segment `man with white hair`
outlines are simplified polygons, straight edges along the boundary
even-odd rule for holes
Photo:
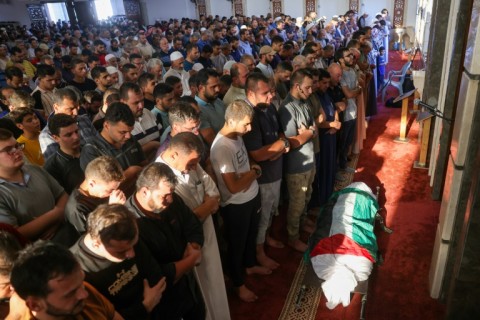
[[[183,91],[183,95],[191,95],[190,89],[188,85],[188,81],[190,74],[183,69],[184,62],[184,58],[181,52],[175,51],[170,54],[171,66],[169,70],[165,73],[164,78],[165,79],[171,76],[177,77],[177,78],[181,79],[182,83]]]

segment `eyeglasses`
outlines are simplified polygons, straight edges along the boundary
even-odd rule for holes
[[[0,150],[0,153],[6,153],[11,156],[11,155],[15,154],[15,152],[24,150],[25,146],[25,144],[23,143],[17,143],[13,146],[9,146],[4,148],[5,149]]]

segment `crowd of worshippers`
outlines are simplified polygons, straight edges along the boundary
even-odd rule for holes
[[[253,302],[259,297],[244,284],[251,274],[269,275],[280,266],[264,247],[305,252],[307,248],[300,231],[311,231],[315,216],[333,192],[335,183],[356,170],[348,162],[362,147],[368,118],[376,113],[376,79],[385,68],[386,14],[378,14],[374,27],[364,26],[366,16],[350,11],[327,22],[311,13],[298,26],[288,17],[202,17],[201,21],[182,20],[138,30],[127,23],[68,29],[68,24],[58,25],[60,36],[31,29],[27,45],[20,34],[8,51],[7,45],[0,44],[0,59],[7,83],[0,89],[3,106],[0,122],[0,285],[2,315],[10,313],[7,319],[41,319],[75,315],[90,319],[230,319],[225,279],[242,301]],[[270,230],[281,201],[286,209],[287,246],[274,237]]]

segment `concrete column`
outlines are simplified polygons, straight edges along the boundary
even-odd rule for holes
[[[427,60],[426,73],[426,79],[430,79],[425,83],[424,94],[424,101],[432,100],[439,101],[439,96],[441,85],[442,72],[445,65],[444,60],[446,39],[448,34],[448,21],[450,14],[451,4],[451,0],[435,0],[432,12],[432,20],[430,32],[428,51],[429,60]],[[460,0],[459,5],[454,33],[447,41],[453,41],[451,56],[449,63],[450,69],[446,78],[446,94],[444,98],[443,110],[444,116],[453,120],[456,101],[458,97],[454,94],[457,90],[460,78],[458,76],[462,68],[462,62],[463,50],[466,39],[465,34],[468,34],[468,29],[470,24],[471,10],[471,0]],[[450,149],[452,123],[442,121],[442,130],[438,141],[439,149],[436,158],[435,170],[433,174],[433,185],[432,198],[438,200],[441,198],[445,181],[445,176]]]

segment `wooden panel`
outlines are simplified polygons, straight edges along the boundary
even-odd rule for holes
[[[136,0],[123,0],[125,12],[125,15],[128,19],[137,21],[141,22],[142,18],[140,3]]]
[[[274,17],[282,13],[283,12],[282,1],[283,0],[273,0],[272,3],[272,13]]]
[[[41,29],[45,29],[47,24],[47,17],[44,6],[43,4],[27,4],[27,9],[29,13],[31,24],[33,28]]]
[[[237,15],[244,15],[243,2],[243,0],[235,0],[234,3],[234,14]]]
[[[395,0],[394,4],[393,19],[393,25],[396,29],[397,28],[403,27],[404,18],[405,0]]]
[[[203,15],[205,16],[207,15],[206,4],[205,0],[198,0],[196,1],[197,5],[198,14],[199,16]]]
[[[313,11],[314,12],[316,12],[316,0],[305,0],[305,6],[306,14]]]
[[[349,10],[353,10],[357,12],[358,14],[359,8],[359,0],[349,0]]]

